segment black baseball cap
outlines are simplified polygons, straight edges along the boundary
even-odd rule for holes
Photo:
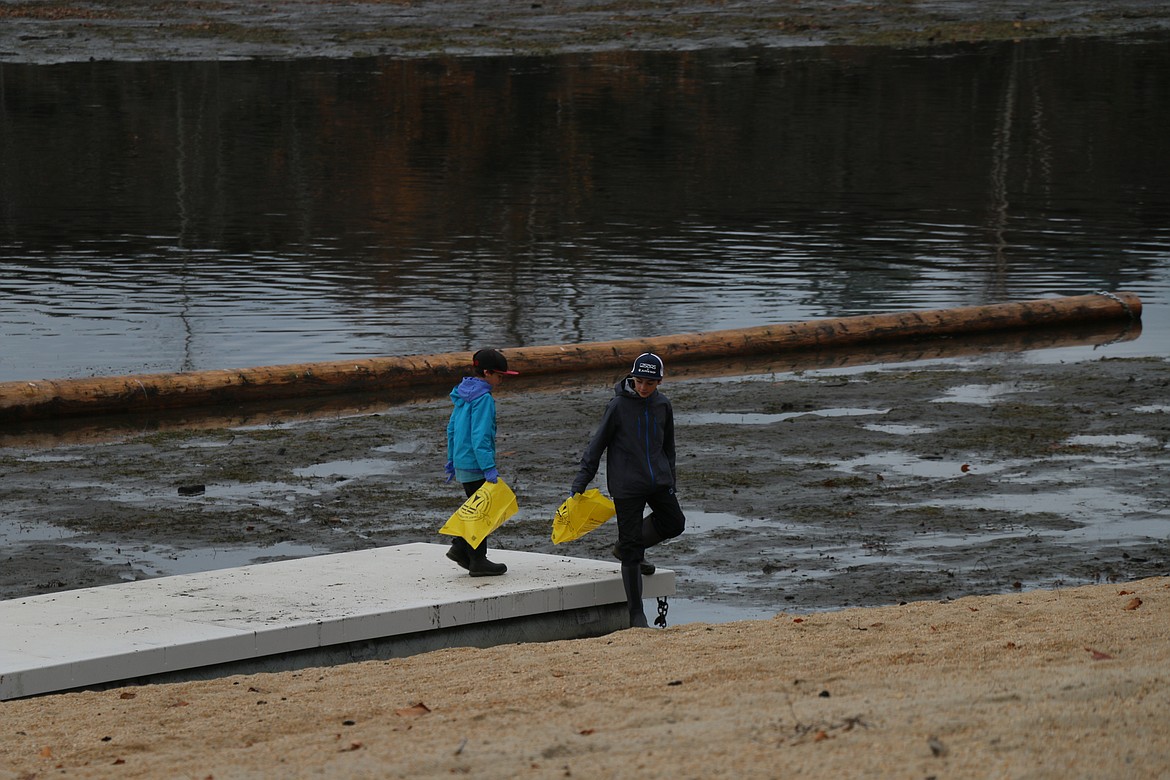
[[[635,377],[661,380],[664,375],[664,364],[661,358],[654,353],[646,352],[638,356],[634,362],[630,374]]]
[[[507,360],[502,353],[494,349],[481,349],[474,354],[473,359],[473,366],[482,371],[491,371],[510,376],[515,376],[520,374],[516,371],[508,370]]]

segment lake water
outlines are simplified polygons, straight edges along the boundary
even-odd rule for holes
[[[1170,45],[1163,39],[1004,43],[907,50],[843,47],[792,50],[598,54],[542,58],[0,65],[0,381],[219,368],[649,336],[837,316],[1127,290],[1144,299],[1143,334],[1131,342],[1056,350],[1058,359],[1170,353]]]

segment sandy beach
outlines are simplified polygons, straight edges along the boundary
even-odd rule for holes
[[[715,625],[692,624],[664,629],[633,629],[589,640],[440,651],[406,659],[197,682],[56,695],[2,703],[1,777],[175,778],[343,777],[352,778],[752,777],[1045,778],[1161,778],[1170,770],[1170,731],[1163,725],[1170,702],[1170,578],[1151,578],[1135,582],[840,611]]]

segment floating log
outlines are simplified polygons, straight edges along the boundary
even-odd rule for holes
[[[0,447],[53,447],[78,444],[96,444],[149,432],[250,426],[259,427],[347,415],[376,414],[393,406],[444,398],[450,387],[431,382],[379,391],[276,399],[239,404],[146,410],[133,413],[27,420],[0,425]],[[669,382],[722,377],[780,374],[910,362],[948,360],[956,358],[1074,347],[1099,347],[1140,337],[1140,323],[1108,321],[991,333],[927,338],[868,345],[863,349],[843,348],[749,356],[725,356],[710,360],[669,364]],[[600,369],[524,378],[522,382],[507,382],[496,393],[502,396],[572,390],[609,388],[615,378],[629,366],[610,366]]]
[[[1023,302],[855,316],[727,330],[579,344],[505,348],[510,367],[529,377],[585,371],[620,370],[644,350],[663,354],[668,366],[713,359],[828,350],[921,339],[1062,326],[1123,319],[1136,328],[1140,321],[1141,301],[1134,293],[1119,292],[1044,299]],[[379,392],[397,388],[452,383],[467,372],[472,352],[460,352],[235,369],[0,383],[0,422],[133,412],[341,394]]]

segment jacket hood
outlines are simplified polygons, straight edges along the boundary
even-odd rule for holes
[[[633,381],[633,376],[629,375],[618,381],[614,387],[615,396],[622,396],[636,399],[643,400],[634,388]]]
[[[479,377],[467,376],[451,391],[450,396],[453,402],[457,403],[461,401],[468,403],[482,396],[491,392],[491,385],[485,380]]]

